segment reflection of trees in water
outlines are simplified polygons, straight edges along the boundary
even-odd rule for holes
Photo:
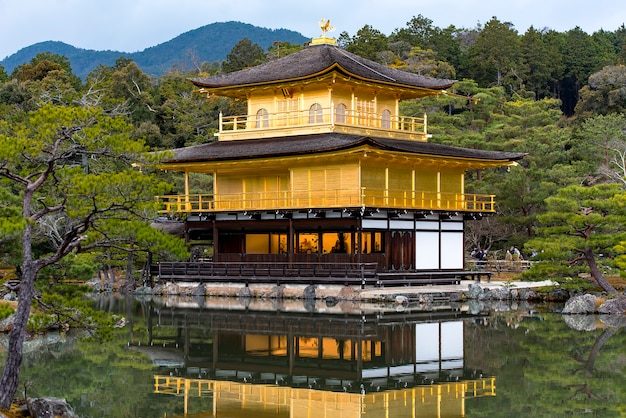
[[[596,340],[589,353],[586,358],[574,356],[575,360],[583,364],[583,367],[575,372],[576,373],[584,372],[585,377],[591,378],[594,374],[594,366],[601,349],[608,340],[622,328],[606,328]],[[579,384],[574,384],[567,386],[572,389],[576,389],[569,399],[573,399],[581,394],[585,394],[586,397],[601,400],[605,398],[594,393],[591,385],[587,382]]]
[[[489,375],[494,374],[498,383],[497,396],[487,402],[468,400],[467,408],[468,416],[503,416],[501,411],[507,411],[505,416],[577,416],[584,412],[597,416],[626,416],[626,355],[622,349],[626,344],[626,332],[622,331],[626,317],[619,315],[605,315],[599,316],[571,315],[567,316],[547,312],[549,305],[536,306],[532,314],[521,318],[522,312],[513,310],[501,311],[492,310],[489,317],[466,321],[464,332],[466,369],[480,368]]]

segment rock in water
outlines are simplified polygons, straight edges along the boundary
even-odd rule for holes
[[[32,417],[43,418],[79,418],[67,403],[65,399],[49,397],[42,398],[28,398],[27,403],[29,412]]]
[[[597,302],[597,297],[593,295],[588,294],[584,294],[584,295],[572,297],[566,303],[562,312],[564,314],[592,314],[596,312]]]

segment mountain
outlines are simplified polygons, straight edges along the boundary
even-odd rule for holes
[[[293,44],[302,44],[311,40],[297,32],[285,29],[267,29],[240,22],[230,21],[213,23],[184,33],[168,41],[139,52],[129,53],[117,51],[100,51],[77,48],[59,41],[44,41],[24,48],[0,61],[9,75],[15,67],[28,62],[39,53],[49,52],[67,57],[75,74],[83,79],[99,65],[112,66],[120,56],[132,59],[146,74],[159,76],[173,68],[188,69],[195,68],[198,63],[207,62],[221,62],[238,42],[246,37],[266,50],[275,41],[289,42]]]

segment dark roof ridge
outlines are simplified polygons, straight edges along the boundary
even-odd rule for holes
[[[310,76],[327,73],[339,67],[349,74],[363,79],[377,82],[408,86],[412,88],[422,88],[440,90],[452,86],[457,80],[433,78],[392,68],[349,52],[334,45],[323,44],[319,45],[311,45],[298,52],[286,56],[257,66],[229,73],[202,78],[191,78],[190,81],[198,87],[214,88],[237,87],[252,85],[276,83],[282,81],[305,79]]]

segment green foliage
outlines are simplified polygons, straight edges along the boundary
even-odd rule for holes
[[[528,240],[525,248],[532,249],[538,253],[538,259],[542,261],[533,274],[538,271],[560,275],[564,273],[564,268],[559,266],[579,264],[583,262],[589,268],[593,278],[598,281],[603,281],[602,274],[610,273],[614,266],[615,246],[626,238],[626,214],[624,203],[624,193],[617,184],[603,184],[590,187],[570,186],[558,190],[557,194],[546,199],[547,211],[537,216],[542,227],[537,228],[538,237]],[[581,270],[574,270],[568,275],[572,276]]]
[[[379,61],[379,53],[388,49],[388,44],[387,38],[383,33],[369,25],[365,25],[364,27],[358,30],[355,36],[351,37],[344,36],[343,47],[348,51],[362,57],[375,61]]]
[[[483,85],[501,85],[510,86],[517,91],[521,81],[525,76],[525,71],[521,64],[520,39],[512,24],[508,22],[501,22],[496,18],[492,18],[485,26],[469,49],[468,53],[472,71],[471,77]]]
[[[626,112],[626,78],[626,66],[622,65],[611,65],[603,68],[599,71],[590,75],[588,81],[588,85],[582,87],[580,91],[580,99],[575,108],[576,115],[581,118],[587,118],[597,114],[604,115],[611,113],[622,113]]]
[[[193,86],[188,80],[188,74],[173,72],[162,77],[155,89],[156,124],[151,125],[159,134],[159,142],[152,144],[159,149],[165,148],[169,149],[209,142],[214,140],[214,134],[218,129],[217,123],[220,111],[226,113],[225,101],[217,99],[208,100],[205,96],[193,90]],[[157,138],[156,131],[152,136]]]
[[[520,51],[521,57],[527,72],[524,82],[524,89],[533,92],[536,99],[551,97],[556,81],[562,78],[563,68],[563,63],[556,44],[553,41],[556,35],[556,32],[540,32],[531,26],[521,38]]]
[[[54,106],[44,106],[18,123],[0,124],[0,161],[5,161],[4,172],[19,176],[28,176],[30,172],[42,172],[52,163],[56,173],[34,191],[32,211],[41,214],[32,225],[36,253],[44,257],[60,256],[57,261],[44,265],[39,276],[55,282],[62,280],[90,280],[98,269],[112,264],[127,265],[119,261],[132,253],[136,263],[144,263],[147,251],[152,251],[158,258],[183,259],[189,257],[184,241],[156,230],[149,225],[156,213],[155,195],[165,194],[171,190],[172,185],[159,179],[153,166],[161,157],[159,153],[149,154],[142,142],[130,140],[131,126],[121,118],[108,117],[99,109],[70,108]],[[0,223],[0,241],[13,244],[2,247],[13,252],[4,254],[6,261],[19,260],[19,237],[26,223],[20,208],[23,194],[17,184],[10,185],[7,180],[0,184],[0,195],[7,195],[0,205],[0,212],[4,215]],[[90,253],[76,255],[70,248]],[[119,61],[121,68],[127,68],[127,63]],[[51,212],[46,208],[58,208]]]
[[[267,61],[267,58],[264,50],[258,44],[254,44],[247,38],[242,38],[232,49],[230,53],[226,56],[226,60],[222,64],[222,71],[228,73],[252,67],[263,63]]]
[[[0,320],[1,320],[5,319],[12,315],[15,311],[15,309],[11,306],[7,304],[1,303],[0,304]]]
[[[72,253],[53,265],[48,266],[40,271],[40,277],[50,279],[56,282],[63,280],[77,281],[84,282],[93,278],[98,270],[100,265],[94,255],[90,253],[80,253],[78,254]]]
[[[33,332],[44,332],[57,329],[66,331],[70,329],[80,329],[87,332],[90,337],[105,340],[110,339],[113,327],[120,317],[93,308],[92,304],[85,298],[85,294],[92,290],[88,287],[69,284],[57,285],[48,288],[37,301],[36,310],[29,317],[28,329]]]
[[[294,44],[290,42],[286,41],[285,42],[279,41],[274,41],[270,47],[266,50],[270,59],[277,59],[285,56],[299,51],[305,47],[300,44]]]
[[[38,313],[32,313],[29,317],[27,328],[29,332],[42,333],[46,332],[53,329],[58,329],[58,324],[57,319],[54,315],[50,315]]]

